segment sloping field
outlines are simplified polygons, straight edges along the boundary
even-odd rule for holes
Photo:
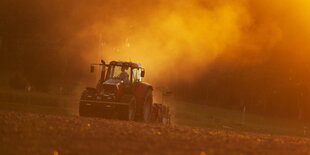
[[[86,118],[74,116],[51,115],[16,112],[0,111],[0,150],[1,154],[94,154],[190,154],[285,154],[306,154],[310,152],[310,139],[306,138],[283,136],[277,136],[265,134],[258,134],[225,130],[204,128],[197,128],[182,126],[165,126],[153,124],[149,124],[92,118]]]

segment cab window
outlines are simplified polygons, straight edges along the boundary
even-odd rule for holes
[[[141,69],[137,68],[134,68],[132,71],[132,80],[133,78],[132,82],[137,82],[141,81]]]

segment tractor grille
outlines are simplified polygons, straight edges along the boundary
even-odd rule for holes
[[[105,94],[116,94],[117,90],[117,86],[116,85],[112,85],[107,84],[103,85],[104,93]]]

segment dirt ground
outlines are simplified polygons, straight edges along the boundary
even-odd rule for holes
[[[260,134],[203,128],[197,128],[182,126],[167,126],[156,124],[150,124],[93,118],[86,118],[74,116],[51,115],[5,111],[0,111],[0,154],[56,154],[60,155],[65,154],[198,154],[294,154],[310,154],[310,139],[306,138],[298,137],[280,136],[264,134]]]

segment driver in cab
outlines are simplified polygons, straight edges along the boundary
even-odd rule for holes
[[[122,65],[121,72],[118,77],[119,78],[125,82],[128,82],[129,80],[129,76],[127,72],[125,71],[129,69],[127,68],[129,67],[123,66]]]

